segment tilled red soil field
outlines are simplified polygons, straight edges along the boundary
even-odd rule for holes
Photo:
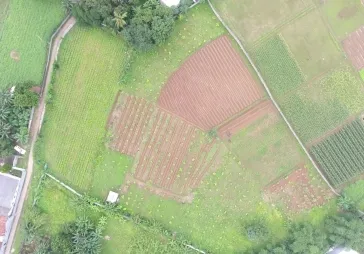
[[[133,96],[129,96],[119,93],[114,104],[114,108],[109,117],[108,124],[109,128],[113,134],[112,140],[109,145],[111,149],[118,151],[121,153],[133,156],[137,153],[148,123],[155,110],[155,106],[151,103],[141,98],[137,98]]]
[[[289,212],[299,212],[304,210],[308,210],[314,207],[322,205],[326,202],[333,197],[333,193],[329,189],[325,189],[317,185],[313,185],[310,180],[308,170],[303,166],[298,169],[276,183],[270,186],[265,189],[265,195],[272,203],[279,204],[283,204]]]
[[[111,141],[109,145],[111,149],[136,157],[133,169],[134,175],[130,175],[127,181],[124,185],[124,192],[130,184],[134,183],[155,193],[164,196],[183,202],[191,201],[191,190],[197,187],[201,182],[207,173],[214,169],[218,165],[220,152],[219,152],[221,143],[214,139],[206,138],[199,129],[181,118],[162,109],[152,103],[148,102],[143,99],[119,93],[114,104],[112,112],[109,117],[108,124],[109,130],[113,133]]]
[[[222,126],[218,129],[218,134],[220,138],[224,139],[228,139],[233,135],[238,132],[245,127],[269,113],[273,113],[277,111],[276,110],[274,106],[270,100],[263,100],[258,104],[250,109],[246,112],[239,116],[233,119]]]
[[[159,106],[179,116],[204,130],[208,130],[220,124],[230,117],[239,112],[264,96],[263,90],[254,80],[238,53],[232,46],[231,42],[227,36],[223,36],[208,44],[193,55],[171,76],[161,92],[158,102]]]
[[[364,68],[364,26],[349,34],[349,35],[342,43],[344,49],[346,53],[353,65],[357,70],[360,70]]]

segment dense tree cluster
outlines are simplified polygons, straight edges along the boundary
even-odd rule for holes
[[[270,253],[277,254],[286,254],[290,253],[305,254],[319,254],[326,253],[330,247],[339,246],[350,248],[360,252],[364,251],[364,221],[356,213],[344,213],[326,219],[325,223],[323,228],[317,228],[310,224],[306,223],[292,226],[289,231],[288,238],[282,243],[274,245],[269,245],[259,252],[259,254],[266,254]]]
[[[15,143],[26,144],[28,140],[28,125],[31,107],[37,105],[38,101],[38,95],[30,89],[35,85],[29,82],[25,82],[27,83],[17,84],[13,94],[6,90],[0,92],[0,158],[5,157],[13,153],[13,147]]]
[[[131,0],[79,0],[69,4],[73,14],[82,22],[94,26],[99,26],[110,29],[114,34],[122,34],[128,42],[138,50],[146,51],[166,41],[173,30],[176,18],[181,14],[186,12],[192,0],[182,0],[180,5],[174,8],[170,8],[161,4],[159,0],[149,0],[145,1]]]

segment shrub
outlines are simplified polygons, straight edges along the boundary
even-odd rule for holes
[[[260,240],[268,236],[269,233],[267,228],[262,222],[258,221],[255,221],[250,224],[248,224],[245,228],[246,234],[249,240],[254,241]]]
[[[5,173],[7,173],[11,171],[12,167],[10,164],[6,164],[1,167],[0,168],[0,172]]]
[[[32,87],[37,86],[37,85],[31,82],[25,82],[27,83],[22,83],[17,85],[15,89],[14,96],[14,106],[23,108],[26,107],[33,107],[37,105],[38,103],[39,98],[38,94],[32,91],[31,90]]]

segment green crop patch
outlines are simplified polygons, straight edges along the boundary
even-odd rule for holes
[[[53,86],[53,103],[47,107],[46,122],[43,129],[44,137],[44,151],[45,159],[50,165],[51,170],[59,177],[82,190],[90,190],[93,181],[95,170],[101,168],[97,166],[99,156],[104,154],[106,133],[105,127],[108,115],[119,87],[120,70],[124,64],[126,48],[122,40],[98,29],[83,28],[76,26],[67,36],[64,40],[60,50],[59,65]]]
[[[330,136],[321,142],[315,145],[311,149],[312,153],[325,172],[331,182],[336,186],[343,184],[364,172],[364,157],[362,151],[364,144],[364,127],[362,119],[356,120],[346,126],[338,132]]]
[[[363,109],[362,102],[364,98],[362,91],[362,84],[359,78],[355,76],[350,68],[346,66],[342,66],[318,80],[312,83],[307,83],[303,85],[294,93],[290,94],[281,100],[282,108],[293,125],[299,135],[304,142],[309,142],[317,138],[326,132],[334,128],[352,115],[358,113]]]
[[[364,24],[364,8],[361,0],[337,0],[333,1],[325,1],[321,8],[322,8],[328,20],[330,25],[338,39],[341,40],[346,37],[348,33],[352,32]]]
[[[283,96],[287,92],[296,88],[302,83],[304,82],[304,78],[299,67],[289,52],[287,45],[284,42],[279,36],[275,36],[259,44],[255,50],[254,55],[256,62],[258,67],[262,73],[263,77],[274,93],[279,96]]]
[[[360,76],[363,81],[364,81],[364,69],[363,69],[359,71]]]
[[[306,79],[310,80],[314,77],[338,65],[341,55],[333,40],[318,11],[314,10],[309,13],[285,26],[281,32],[283,37],[294,57],[298,63]]]
[[[62,7],[61,1],[57,0],[42,1],[32,0],[11,0],[7,9],[2,10],[2,6],[8,1],[1,1],[0,8],[0,68],[1,72],[0,79],[0,88],[7,87],[14,83],[28,81],[33,81],[37,83],[41,83],[47,53],[48,43],[53,32],[65,16],[65,13]],[[2,12],[6,12],[6,18]]]

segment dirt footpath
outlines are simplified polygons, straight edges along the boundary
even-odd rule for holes
[[[46,99],[46,95],[48,90],[48,86],[50,82],[53,69],[53,64],[57,57],[59,47],[61,42],[63,38],[67,33],[74,25],[76,21],[74,17],[70,17],[60,28],[54,39],[54,42],[51,49],[49,58],[49,62],[48,67],[43,80],[44,89],[42,94],[38,105],[34,112],[33,119],[30,131],[30,143],[28,164],[27,169],[27,173],[22,192],[19,201],[18,208],[14,217],[14,221],[9,237],[6,249],[5,250],[5,254],[11,253],[12,246],[15,238],[15,234],[19,224],[19,220],[22,213],[24,202],[27,197],[33,171],[33,156],[34,146],[36,142],[42,123],[43,117],[45,111]]]

